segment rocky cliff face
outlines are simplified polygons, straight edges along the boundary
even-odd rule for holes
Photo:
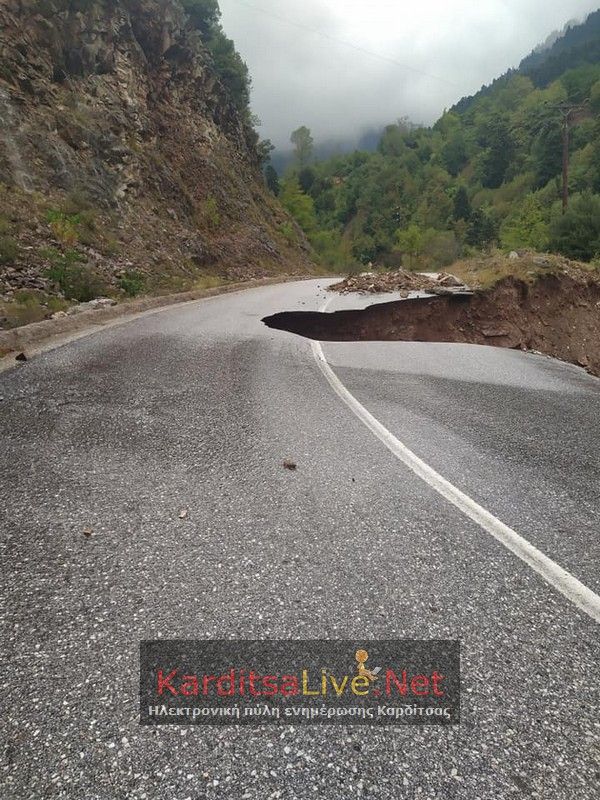
[[[114,291],[163,290],[187,286],[206,275],[237,279],[281,272],[307,271],[309,263],[304,237],[264,187],[256,149],[256,134],[235,106],[218,77],[199,33],[192,29],[178,0],[0,0],[0,292],[7,301],[19,287],[75,295],[68,278],[85,282],[87,278]]]

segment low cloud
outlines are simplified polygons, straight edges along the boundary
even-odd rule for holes
[[[391,0],[374,0],[369,4],[353,0],[288,0],[221,0],[224,30],[235,41],[253,76],[252,107],[264,123],[261,132],[279,147],[288,148],[290,131],[304,124],[311,128],[317,141],[333,138],[353,140],[365,129],[382,126],[404,116],[428,125],[465,94],[471,94],[518,62],[553,31],[573,18],[582,19],[596,8],[594,2],[546,0],[490,0],[477,4],[469,0],[423,0],[419,3]]]

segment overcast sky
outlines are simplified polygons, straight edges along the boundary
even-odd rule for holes
[[[249,66],[253,81],[252,107],[264,123],[260,134],[286,149],[291,131],[305,123],[318,141],[333,137],[351,138],[365,128],[388,124],[407,114],[413,121],[429,124],[463,95],[472,93],[517,63],[547,36],[573,18],[581,19],[600,5],[599,0],[410,0],[220,0],[223,26]]]

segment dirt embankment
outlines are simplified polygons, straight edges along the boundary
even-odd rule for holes
[[[531,281],[511,276],[502,279],[489,289],[466,293],[405,300],[372,305],[363,310],[343,311],[328,314],[296,312],[278,314],[263,320],[268,326],[289,331],[314,339],[325,341],[399,340],[406,341],[470,343],[508,348],[537,351],[584,367],[592,374],[600,376],[600,274],[571,267],[561,272],[537,275]]]

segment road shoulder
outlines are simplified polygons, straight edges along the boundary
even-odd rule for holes
[[[0,373],[13,368],[19,364],[14,357],[23,352],[27,358],[55,349],[75,340],[89,336],[99,331],[122,325],[143,316],[158,313],[174,306],[183,306],[201,300],[226,294],[240,292],[253,288],[303,280],[315,279],[314,275],[302,277],[288,275],[228,284],[208,289],[201,289],[175,294],[156,297],[144,297],[110,307],[84,311],[76,315],[41,321],[5,331],[0,331]]]

